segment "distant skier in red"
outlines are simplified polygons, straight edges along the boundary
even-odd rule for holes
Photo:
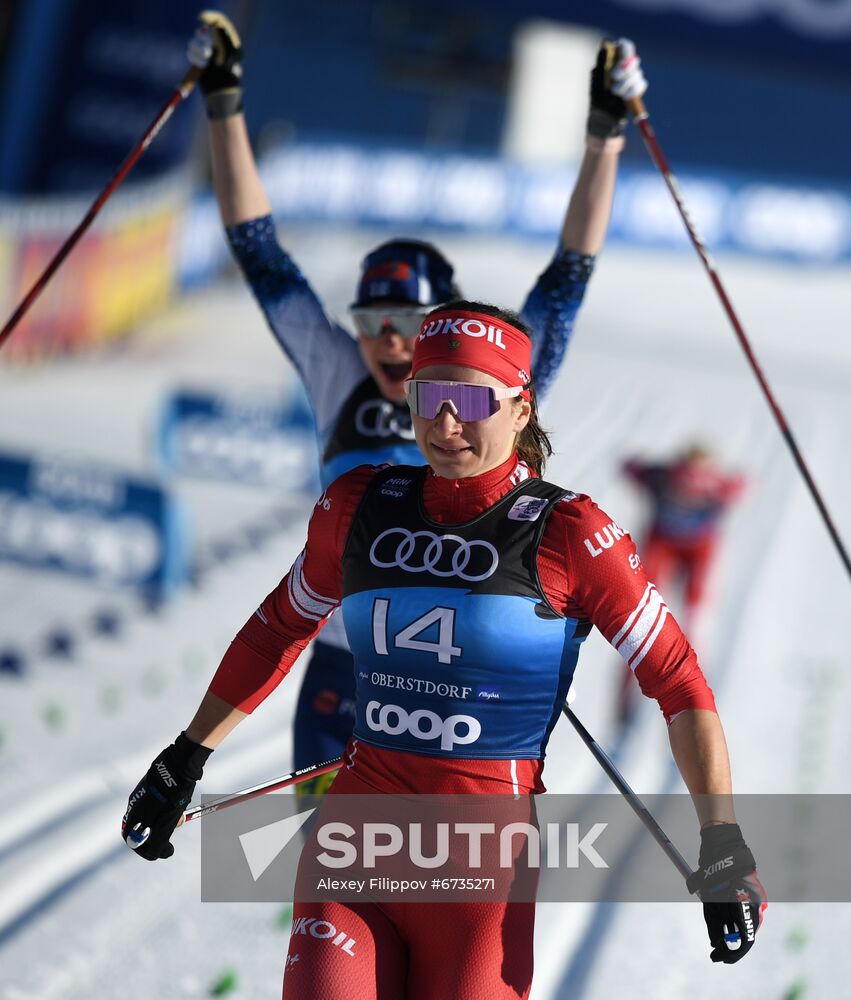
[[[646,463],[633,459],[624,462],[623,471],[632,481],[646,492],[653,505],[650,527],[640,552],[646,574],[661,590],[670,592],[674,583],[682,586],[684,610],[682,619],[685,633],[691,635],[703,599],[719,536],[719,527],[724,511],[741,496],[745,486],[745,477],[723,470],[706,447],[694,443],[670,463]],[[626,672],[619,705],[619,712],[622,722],[630,715],[634,688]]]

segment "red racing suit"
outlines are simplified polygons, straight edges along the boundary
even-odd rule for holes
[[[531,986],[534,903],[332,903],[296,904],[284,989],[285,998],[368,1000],[384,997],[518,998],[527,996]],[[691,647],[643,570],[631,538],[587,496],[579,495],[555,503],[537,551],[537,568],[543,592],[556,612],[591,621],[631,666],[644,694],[657,700],[667,720],[688,709],[714,709],[714,700]],[[211,692],[242,711],[251,712],[276,688],[301,652],[342,600],[342,555],[359,502],[377,470],[363,465],[337,479],[319,500],[310,521],[307,543],[291,569],[235,637],[210,686]],[[543,760],[482,760],[394,751],[353,739],[347,748],[346,761],[328,794],[391,792],[420,793],[542,793]],[[500,467],[476,477],[451,481],[428,472],[421,495],[426,514],[438,523],[457,524],[472,520],[532,474],[514,455]],[[358,944],[346,951],[329,943],[343,933]]]
[[[652,523],[641,549],[647,575],[664,589],[679,573],[683,577],[687,618],[696,611],[704,595],[707,578],[717,545],[719,524],[723,514],[741,495],[746,485],[742,475],[724,473],[708,460],[691,460],[687,457],[668,464],[645,464],[632,460],[625,463],[624,472],[639,486],[647,492],[653,504]]]

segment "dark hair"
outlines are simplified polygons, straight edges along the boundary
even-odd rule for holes
[[[531,413],[529,422],[518,436],[516,446],[517,455],[524,462],[538,475],[542,476],[547,458],[551,457],[553,450],[548,434],[541,425],[539,421],[535,386],[533,377],[527,385],[530,391]],[[532,341],[532,332],[517,313],[486,303],[462,299],[453,299],[438,308],[477,312],[492,316],[514,327]]]

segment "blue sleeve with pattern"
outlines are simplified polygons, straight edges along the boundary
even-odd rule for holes
[[[324,438],[335,420],[341,404],[353,387],[364,378],[365,370],[356,343],[345,329],[328,316],[322,304],[296,264],[278,242],[272,217],[268,215],[225,228],[233,254],[256,298],[276,339],[292,362],[302,380],[314,411],[320,438]]]
[[[595,257],[560,247],[551,262],[538,279],[523,305],[520,316],[532,329],[534,334],[532,364],[538,398],[543,399],[555,380],[567,349],[573,330],[575,320],[585,294],[586,288],[594,267]]]

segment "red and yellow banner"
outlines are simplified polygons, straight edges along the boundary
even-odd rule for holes
[[[168,302],[177,279],[176,256],[178,228],[182,223],[183,198],[177,197],[174,183],[141,186],[105,212],[70,254],[4,346],[3,357],[20,360],[40,360],[52,354],[74,352],[96,346],[124,334]],[[0,311],[4,320],[9,316],[88,208],[78,201],[52,200],[4,211],[0,206]]]

